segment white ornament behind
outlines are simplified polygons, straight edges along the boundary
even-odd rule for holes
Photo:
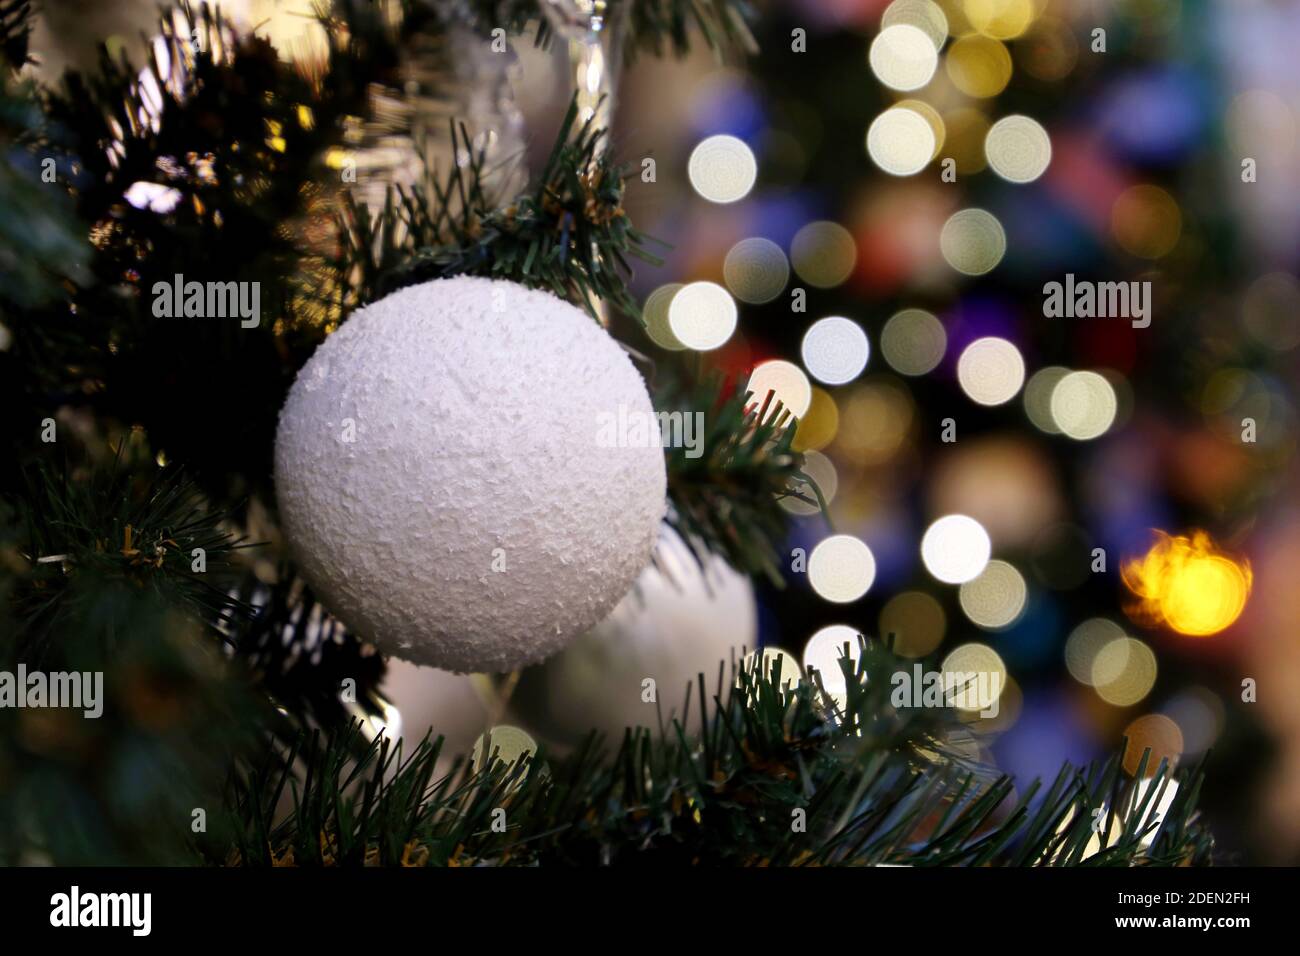
[[[318,349],[298,375],[281,414],[275,453],[276,489],[283,526],[307,581],[338,618],[392,656],[453,671],[502,672],[545,658],[600,621],[622,597],[649,559],[665,509],[666,476],[662,449],[650,440],[632,448],[598,440],[604,423],[622,414],[649,421],[653,413],[644,382],[624,351],[586,313],[548,293],[500,280],[460,277],[407,287],[358,311]]]
[[[605,734],[607,744],[617,748],[626,727],[645,726],[657,733],[660,712],[667,727],[674,714],[689,728],[698,722],[698,673],[704,673],[706,693],[711,697],[716,692],[720,663],[723,667],[723,688],[731,684],[731,660],[738,661],[758,644],[757,609],[751,582],[718,557],[710,557],[703,572],[684,541],[665,525],[654,564],[644,569],[635,587],[603,622],[547,662],[524,672],[510,702],[520,720],[556,745],[576,745],[593,729]],[[643,680],[653,678],[659,706],[643,700]],[[681,713],[688,684],[692,685],[690,714]]]

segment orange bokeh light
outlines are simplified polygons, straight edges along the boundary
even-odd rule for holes
[[[1181,634],[1192,636],[1207,636],[1220,632],[1232,624],[1243,611],[1250,592],[1253,577],[1249,561],[1235,559],[1218,550],[1207,533],[1197,530],[1190,536],[1173,536],[1157,531],[1157,541],[1144,556],[1125,562],[1121,569],[1121,578],[1138,600],[1127,611],[1134,620],[1147,625],[1164,625]]]

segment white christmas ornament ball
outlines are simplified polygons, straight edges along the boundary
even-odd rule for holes
[[[665,525],[655,562],[643,571],[636,585],[605,620],[550,660],[523,673],[511,699],[512,708],[522,722],[557,746],[576,745],[594,729],[604,734],[608,745],[617,747],[626,727],[646,726],[657,734],[661,712],[666,727],[674,714],[688,727],[698,720],[698,674],[703,673],[708,695],[715,693],[721,664],[725,688],[731,679],[730,665],[757,647],[757,610],[752,583],[718,556],[709,557],[703,570],[681,538]],[[645,699],[646,678],[653,679],[658,705]],[[690,714],[682,712],[688,684],[692,686]]]
[[[665,509],[666,478],[663,452],[653,441],[609,441],[609,422],[654,421],[645,383],[622,348],[587,314],[550,294],[500,280],[460,277],[407,287],[359,310],[321,345],[296,378],[280,417],[275,453],[275,479],[282,524],[306,579],[337,618],[391,656],[459,672],[504,671],[542,660],[603,619],[630,587],[649,559]]]

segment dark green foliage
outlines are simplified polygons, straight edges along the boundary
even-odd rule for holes
[[[223,516],[206,508],[195,486],[175,468],[160,469],[151,462],[128,461],[121,452],[108,466],[81,468],[81,475],[42,464],[34,470],[26,493],[12,501],[18,532],[14,547],[27,566],[13,598],[22,625],[13,637],[15,651],[26,660],[38,663],[70,625],[88,612],[78,601],[95,598],[97,591],[79,586],[81,579],[120,585],[156,596],[160,603],[186,610],[214,631],[249,609],[228,594],[233,576],[232,556],[243,545],[222,527]]]
[[[600,147],[603,132],[588,122],[575,130],[578,112],[576,99],[571,103],[552,152],[536,186],[508,204],[494,207],[482,186],[484,155],[474,155],[466,166],[455,165],[429,196],[422,190],[397,193],[374,222],[365,207],[351,207],[344,224],[349,246],[335,270],[339,276],[355,276],[346,298],[364,304],[405,286],[455,275],[489,276],[547,289],[562,298],[580,300],[594,316],[599,299],[635,316],[641,310],[626,289],[631,257],[657,263],[645,250],[646,237],[633,228],[622,206],[624,168],[616,164],[611,150]],[[469,134],[451,127],[453,153],[469,152]]]
[[[1171,865],[1207,862],[1213,845],[1192,811],[1200,771],[1158,769],[1140,802],[1137,783],[1113,760],[1102,767],[1066,768],[1045,795],[1032,785],[1016,795],[1012,781],[962,756],[969,734],[949,711],[896,709],[890,704],[892,670],[912,666],[875,641],[867,645],[856,669],[842,662],[850,690],[843,705],[828,704],[814,682],[788,689],[792,676],[752,663],[739,668],[734,685],[724,685],[722,667],[706,702],[704,676],[681,712],[704,715],[704,734],[690,736],[676,719],[660,732],[629,731],[611,754],[594,737],[567,759],[554,759],[544,752],[516,765],[474,769],[459,760],[447,774],[436,771],[442,740],[426,740],[407,755],[380,739],[355,761],[357,731],[305,738],[289,759],[269,759],[241,772],[233,783],[233,816],[222,831],[239,833],[233,852],[223,844],[204,847],[212,861],[253,865],[798,865],[1056,865],[1079,862],[1092,835],[1093,808],[1107,806],[1123,823],[1123,833],[1085,861],[1088,865]],[[1157,828],[1146,814],[1162,781],[1177,778],[1180,795]],[[306,767],[294,780],[283,769],[296,759]],[[292,794],[292,813],[284,813],[284,794]]]
[[[669,520],[699,554],[701,545],[724,556],[733,567],[746,573],[764,575],[779,587],[783,580],[778,548],[785,537],[790,515],[779,504],[787,495],[820,508],[825,505],[815,483],[802,472],[803,456],[791,448],[798,422],[771,395],[753,396],[715,376],[700,383],[678,403],[673,389],[665,390],[657,404],[665,410],[704,413],[703,454],[690,458],[687,447],[670,448],[667,457],[670,509]]]

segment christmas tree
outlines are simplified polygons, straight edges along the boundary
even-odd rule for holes
[[[1120,743],[1110,759],[1019,782],[992,766],[986,741],[1011,699],[1007,664],[987,643],[967,643],[943,656],[923,625],[935,598],[900,586],[901,602],[821,628],[802,660],[758,642],[755,589],[791,631],[860,601],[892,558],[831,526],[833,425],[859,479],[907,443],[919,460],[957,436],[995,434],[1023,385],[1027,410],[1080,444],[1109,431],[1124,397],[1112,376],[1064,367],[1031,378],[987,297],[962,299],[955,324],[902,280],[909,238],[891,235],[888,203],[868,196],[860,235],[811,214],[784,245],[758,237],[726,255],[725,283],[645,278],[693,238],[643,229],[634,213],[672,175],[724,210],[749,194],[759,170],[742,135],[709,136],[680,170],[612,135],[622,65],[707,53],[751,66],[776,99],[793,84],[824,106],[821,151],[773,139],[771,177],[835,181],[845,135],[887,175],[932,174],[958,195],[977,160],[954,149],[976,111],[941,113],[919,98],[946,43],[951,80],[970,96],[995,97],[1008,42],[1049,75],[1064,41],[1024,3],[960,24],[953,4],[891,3],[863,61],[902,102],[837,96],[840,33],[810,57],[805,27],[739,0],[333,0],[302,21],[310,49],[277,43],[272,26],[187,0],[131,22],[144,41],[62,61],[33,46],[38,17],[25,0],[0,0],[0,264],[0,364],[6,455],[0,469],[0,693],[0,859],[7,863],[285,866],[635,865],[1208,865],[1215,845],[1198,812],[1203,768],[1153,731]],[[1162,570],[1133,564],[1124,593],[1098,539],[1059,540],[1041,560],[1047,572],[1089,581],[1066,602],[1078,620],[1035,619],[1035,634],[1060,644],[1093,605],[1145,598],[1146,626],[1215,634],[1241,613],[1169,600]],[[1025,580],[1010,562],[991,560],[988,524],[952,509],[910,546],[979,626],[995,632],[1023,616]],[[980,205],[982,185],[940,222],[943,260],[975,284],[1009,254],[1003,225]],[[1116,708],[1136,705],[1148,644],[1092,628],[1072,644],[1091,683]],[[554,138],[525,137],[509,81],[529,49],[567,56],[574,85],[561,90]],[[1053,154],[1044,126],[1020,114],[987,129],[987,161],[1008,184],[1036,180]],[[863,372],[870,341],[900,376],[922,377],[962,346],[956,382],[916,386],[916,402],[888,383],[832,399]],[[1122,237],[1140,256],[1162,242],[1155,193],[1135,193]],[[1197,578],[1218,592],[1250,576],[1206,539],[1168,538],[1221,576]],[[1057,325],[1035,345],[1041,356],[1072,354]],[[767,336],[738,337],[735,295]],[[864,301],[882,318],[869,335],[847,317]],[[795,130],[809,119],[793,106],[781,122]],[[807,322],[807,297],[832,317]],[[1077,474],[1081,451],[1055,452]],[[741,94],[719,107],[744,119]]]

